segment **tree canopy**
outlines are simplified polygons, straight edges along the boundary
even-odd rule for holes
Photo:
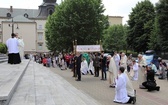
[[[109,50],[117,50],[115,51],[124,50],[122,49],[126,48],[126,39],[125,41],[126,37],[125,39],[126,33],[126,26],[120,25],[112,25],[114,26],[110,26],[107,30],[105,30],[104,38],[103,41],[104,49]]]
[[[139,52],[146,51],[148,48],[148,44],[150,40],[149,40],[152,33],[152,31],[154,27],[153,26],[155,25],[153,25],[155,17],[155,12],[153,4],[148,0],[145,0],[141,2],[138,2],[134,8],[133,7],[132,11],[129,16],[128,27],[129,25],[129,31],[127,37],[127,42],[130,48],[132,48],[136,51]]]
[[[168,51],[168,0],[159,0],[158,4],[157,2],[156,5],[156,17],[158,22],[157,26],[158,24],[158,27],[159,33],[158,33],[160,37],[161,41],[161,49],[164,51]]]
[[[85,44],[96,44],[96,41],[101,39],[102,37],[103,30],[108,27],[108,17],[103,15],[104,10],[105,10],[101,0],[64,0],[62,3],[55,8],[55,12],[50,16],[48,17],[45,29],[46,29],[45,33],[46,37],[46,43],[49,50],[54,51],[58,50],[60,51],[64,49],[71,50],[72,50],[72,41],[77,40],[77,43],[80,44],[84,45]]]

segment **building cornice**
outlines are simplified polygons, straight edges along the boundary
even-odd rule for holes
[[[107,17],[116,18],[124,18],[121,16],[109,16]]]

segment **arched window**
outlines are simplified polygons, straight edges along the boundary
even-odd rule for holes
[[[26,13],[25,12],[24,17],[28,18],[28,14]]]
[[[7,17],[11,17],[11,14],[9,13],[7,13]]]

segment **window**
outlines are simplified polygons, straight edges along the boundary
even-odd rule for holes
[[[39,43],[38,46],[38,50],[42,50],[42,43]]]
[[[11,14],[9,13],[7,13],[7,17],[11,17]]]
[[[38,40],[43,40],[43,33],[42,32],[38,32]]]
[[[39,25],[38,29],[42,29],[42,25]]]
[[[28,18],[28,14],[26,13],[25,12],[24,17]]]

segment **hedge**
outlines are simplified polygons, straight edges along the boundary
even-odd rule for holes
[[[7,52],[7,46],[5,44],[1,43],[0,44],[0,53],[6,54]]]

